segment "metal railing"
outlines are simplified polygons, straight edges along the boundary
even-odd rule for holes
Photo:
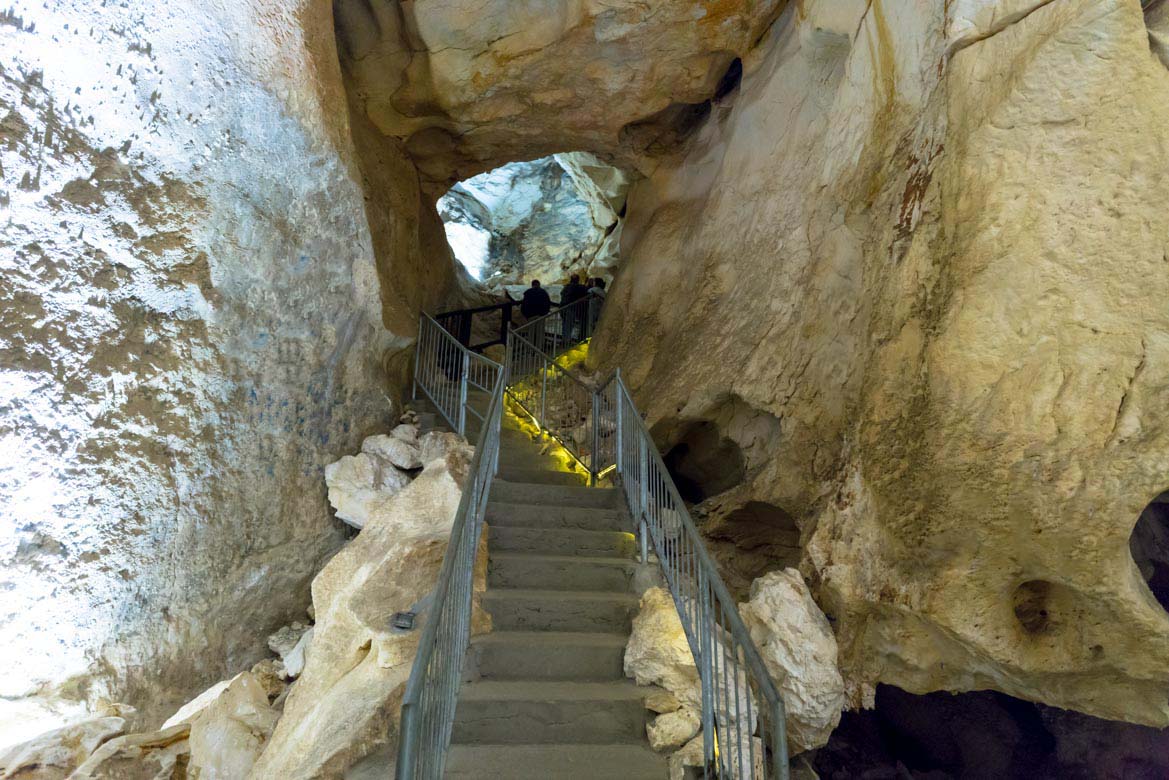
[[[545,432],[557,441],[593,476],[592,462],[593,442],[593,390],[552,357],[539,350],[529,341],[513,330],[507,346],[507,364],[510,377],[514,377],[507,389],[508,395],[534,419]]]
[[[486,417],[480,405],[475,405],[472,395],[476,390],[481,394],[493,393],[503,372],[503,366],[464,347],[452,334],[433,318],[423,313],[420,318],[414,368],[413,396],[416,400],[420,391],[429,399],[450,426],[461,435],[466,436],[468,414],[482,423]]]
[[[434,319],[456,338],[462,345],[476,352],[497,344],[505,344],[510,327],[513,321],[513,309],[519,306],[518,302],[509,300],[504,302],[479,307],[441,312],[435,315]],[[480,322],[476,323],[477,314],[481,319],[491,318],[494,312],[499,312],[499,325]],[[472,343],[475,338],[489,335],[492,337],[477,343]]]
[[[418,648],[403,698],[396,775],[397,780],[436,780],[442,776],[450,740],[465,656],[469,645],[474,589],[474,571],[488,496],[497,469],[505,376],[497,363],[497,369],[475,452],[457,511],[430,610],[426,616]],[[445,351],[420,351],[418,359],[442,359]],[[415,374],[431,375],[426,365],[419,363]],[[466,349],[456,362],[466,367]],[[423,331],[427,329],[427,320],[439,327],[432,319],[423,316]]]
[[[611,454],[626,506],[637,527],[643,564],[652,550],[658,560],[673,599],[698,670],[701,686],[705,764],[708,778],[788,778],[788,764],[784,704],[700,535],[618,371],[595,392],[597,440],[604,442],[597,455]]]
[[[594,294],[589,294],[582,298],[553,310],[547,314],[529,321],[522,325],[511,330],[541,352],[553,358],[558,357],[565,352],[590,338],[599,316],[603,299]]]
[[[509,394],[546,430],[587,467],[594,484],[599,476],[613,469],[640,542],[642,563],[647,562],[651,550],[658,561],[685,632],[701,681],[704,752],[708,778],[788,778],[788,765],[784,704],[696,527],[618,371],[594,390],[515,329],[508,345]],[[575,344],[546,336],[543,342],[565,351]]]

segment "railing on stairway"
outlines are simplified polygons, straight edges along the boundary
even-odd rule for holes
[[[538,350],[553,358],[557,357],[590,338],[598,320],[603,299],[596,294],[590,293],[582,298],[552,310],[548,314],[535,318],[512,330]]]
[[[426,614],[419,645],[403,698],[396,775],[397,780],[437,780],[442,777],[451,735],[463,666],[470,639],[475,561],[481,538],[487,499],[497,469],[505,377],[502,366],[488,361],[495,370],[484,370],[491,383],[486,388],[491,394],[455,519],[430,610]],[[466,402],[466,390],[477,359],[486,360],[455,343],[456,350],[434,347],[448,343],[434,329],[451,338],[431,317],[421,316],[419,343],[426,337],[431,345],[416,352],[415,383],[443,410],[436,398],[450,399],[454,394],[442,394],[433,381],[452,383],[448,366],[462,366],[459,419],[465,421],[465,411],[472,411]],[[443,413],[451,423],[450,406]]]
[[[660,566],[672,596],[699,673],[702,695],[702,718],[707,776],[726,778],[788,778],[788,764],[784,703],[693,521],[618,370],[597,391],[594,403],[599,462],[613,464],[628,513],[635,523],[643,564],[652,550]]]
[[[474,308],[448,311],[435,314],[434,319],[456,338],[461,345],[475,352],[480,352],[488,347],[498,344],[505,344],[509,330],[513,322],[513,309],[520,304],[515,301],[509,300],[504,302]],[[500,321],[497,329],[498,337],[475,344],[471,343],[474,333],[473,327],[475,315],[486,316],[495,311],[499,311]]]
[[[554,355],[571,349],[582,332],[556,327],[557,337],[526,328],[514,330],[507,350],[508,392],[536,421],[588,467],[594,484],[599,476],[612,470],[640,542],[642,563],[648,562],[650,551],[656,557],[673,599],[699,673],[702,695],[702,717],[707,778],[788,778],[788,764],[784,704],[697,529],[618,371],[594,390],[558,363]],[[540,351],[535,343],[544,343],[557,353]]]
[[[593,390],[557,361],[558,356],[590,336],[598,305],[589,301],[572,311],[554,311],[541,329],[538,319],[510,332],[506,366],[489,362],[491,398],[436,589],[403,700],[396,778],[438,780],[443,772],[470,633],[474,567],[488,494],[496,471],[505,387],[543,429],[553,434],[578,457],[586,455],[593,480],[612,470],[639,539],[643,564],[653,552],[670,591],[697,668],[701,686],[705,768],[707,778],[788,778],[785,705],[667,470],[619,372]],[[433,319],[422,316],[415,370],[416,384],[452,424],[456,414],[462,431],[473,356]],[[582,437],[570,424],[587,409]]]
[[[423,313],[420,318],[419,333],[416,345],[413,391],[416,400],[420,392],[429,399],[450,426],[461,435],[466,435],[468,413],[483,423],[485,414],[469,401],[469,393],[475,389],[490,394],[499,382],[504,366],[466,348],[447,330],[433,318]]]

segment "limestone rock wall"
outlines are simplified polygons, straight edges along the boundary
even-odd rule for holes
[[[706,521],[715,525],[751,502],[795,521],[804,550],[803,569],[833,623],[854,705],[871,699],[871,684],[884,681],[914,692],[987,688],[1108,718],[1168,725],[1169,615],[1155,602],[1130,556],[1128,538],[1141,509],[1169,484],[1169,431],[1164,412],[1169,355],[1169,226],[1164,129],[1169,124],[1169,73],[1153,51],[1139,4],[1130,0],[858,2],[805,2],[789,8],[744,63],[743,84],[720,101],[682,153],[632,191],[619,273],[593,351],[606,368],[620,364],[665,451],[684,441],[707,440],[726,454],[717,468],[676,450],[677,468],[696,477]]]
[[[0,582],[5,671],[0,692],[8,704],[35,691],[77,701],[106,695],[141,704],[142,719],[150,724],[210,682],[229,676],[264,654],[264,636],[304,606],[310,580],[345,537],[326,504],[322,465],[349,451],[386,416],[405,362],[392,358],[412,337],[418,307],[433,306],[452,284],[449,257],[420,251],[431,236],[443,247],[437,216],[423,209],[415,169],[386,138],[352,140],[334,40],[331,4],[322,0],[258,0],[237,4],[106,4],[69,0],[47,4],[18,0],[0,14],[0,511]],[[14,729],[42,727],[22,709]]]
[[[711,4],[697,0],[654,4],[623,0],[559,0],[535,5],[496,0],[470,5],[449,0],[340,0],[336,7],[343,59],[362,110],[383,135],[403,141],[436,196],[456,182],[505,163],[574,150],[599,153],[632,169],[645,165],[705,116],[706,104],[738,53],[748,50],[786,3],[782,0],[733,0]]]

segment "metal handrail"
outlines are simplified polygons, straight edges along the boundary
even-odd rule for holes
[[[575,301],[557,308],[542,316],[529,320],[521,326],[512,328],[512,333],[517,333],[544,353],[554,358],[586,340],[590,337],[599,316],[601,298],[591,293]]]
[[[474,590],[474,565],[481,537],[488,495],[497,470],[505,375],[501,367],[499,367],[466,483],[464,487],[435,590],[432,608],[427,616],[403,698],[396,775],[397,780],[436,780],[442,777],[451,735],[462,670],[469,642]]]
[[[473,388],[485,392],[492,392],[503,373],[503,366],[465,347],[435,319],[423,313],[420,318],[419,333],[416,344],[412,398],[417,399],[419,391],[429,399],[453,430],[465,436],[468,413],[482,421],[486,418],[469,400],[469,389]]]
[[[762,776],[784,779],[789,777],[784,703],[697,529],[619,372],[598,389],[598,395],[614,393],[615,466],[626,505],[637,526],[643,564],[651,546],[663,572],[694,657],[701,681],[704,752],[708,776],[744,778]],[[756,732],[763,737],[756,748]]]
[[[786,727],[783,701],[698,531],[618,370],[590,392],[591,444],[587,465],[594,485],[599,475],[613,468],[639,539],[642,563],[647,562],[651,548],[660,566],[680,619],[697,668],[701,685],[704,755],[708,778],[788,778]],[[507,391],[543,428],[580,459],[571,442],[555,429],[555,421],[547,410],[548,380],[580,390],[588,386],[514,329],[509,340],[507,367],[512,381]]]

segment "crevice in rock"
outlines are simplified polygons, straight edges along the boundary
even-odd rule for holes
[[[687,424],[663,458],[665,464],[682,498],[689,503],[696,504],[726,491],[742,482],[746,473],[744,457],[738,444],[723,434],[716,423],[709,421],[697,421]]]
[[[1096,718],[1018,699],[992,690],[953,694],[942,692],[916,695],[886,684],[877,688],[874,709],[845,713],[826,746],[817,751],[812,761],[822,780],[841,780],[855,778],[1014,778],[1165,777],[1169,769],[1169,731]]]
[[[1154,597],[1164,609],[1169,610],[1169,490],[1154,498],[1141,513],[1130,538],[1130,551],[1136,565]]]

